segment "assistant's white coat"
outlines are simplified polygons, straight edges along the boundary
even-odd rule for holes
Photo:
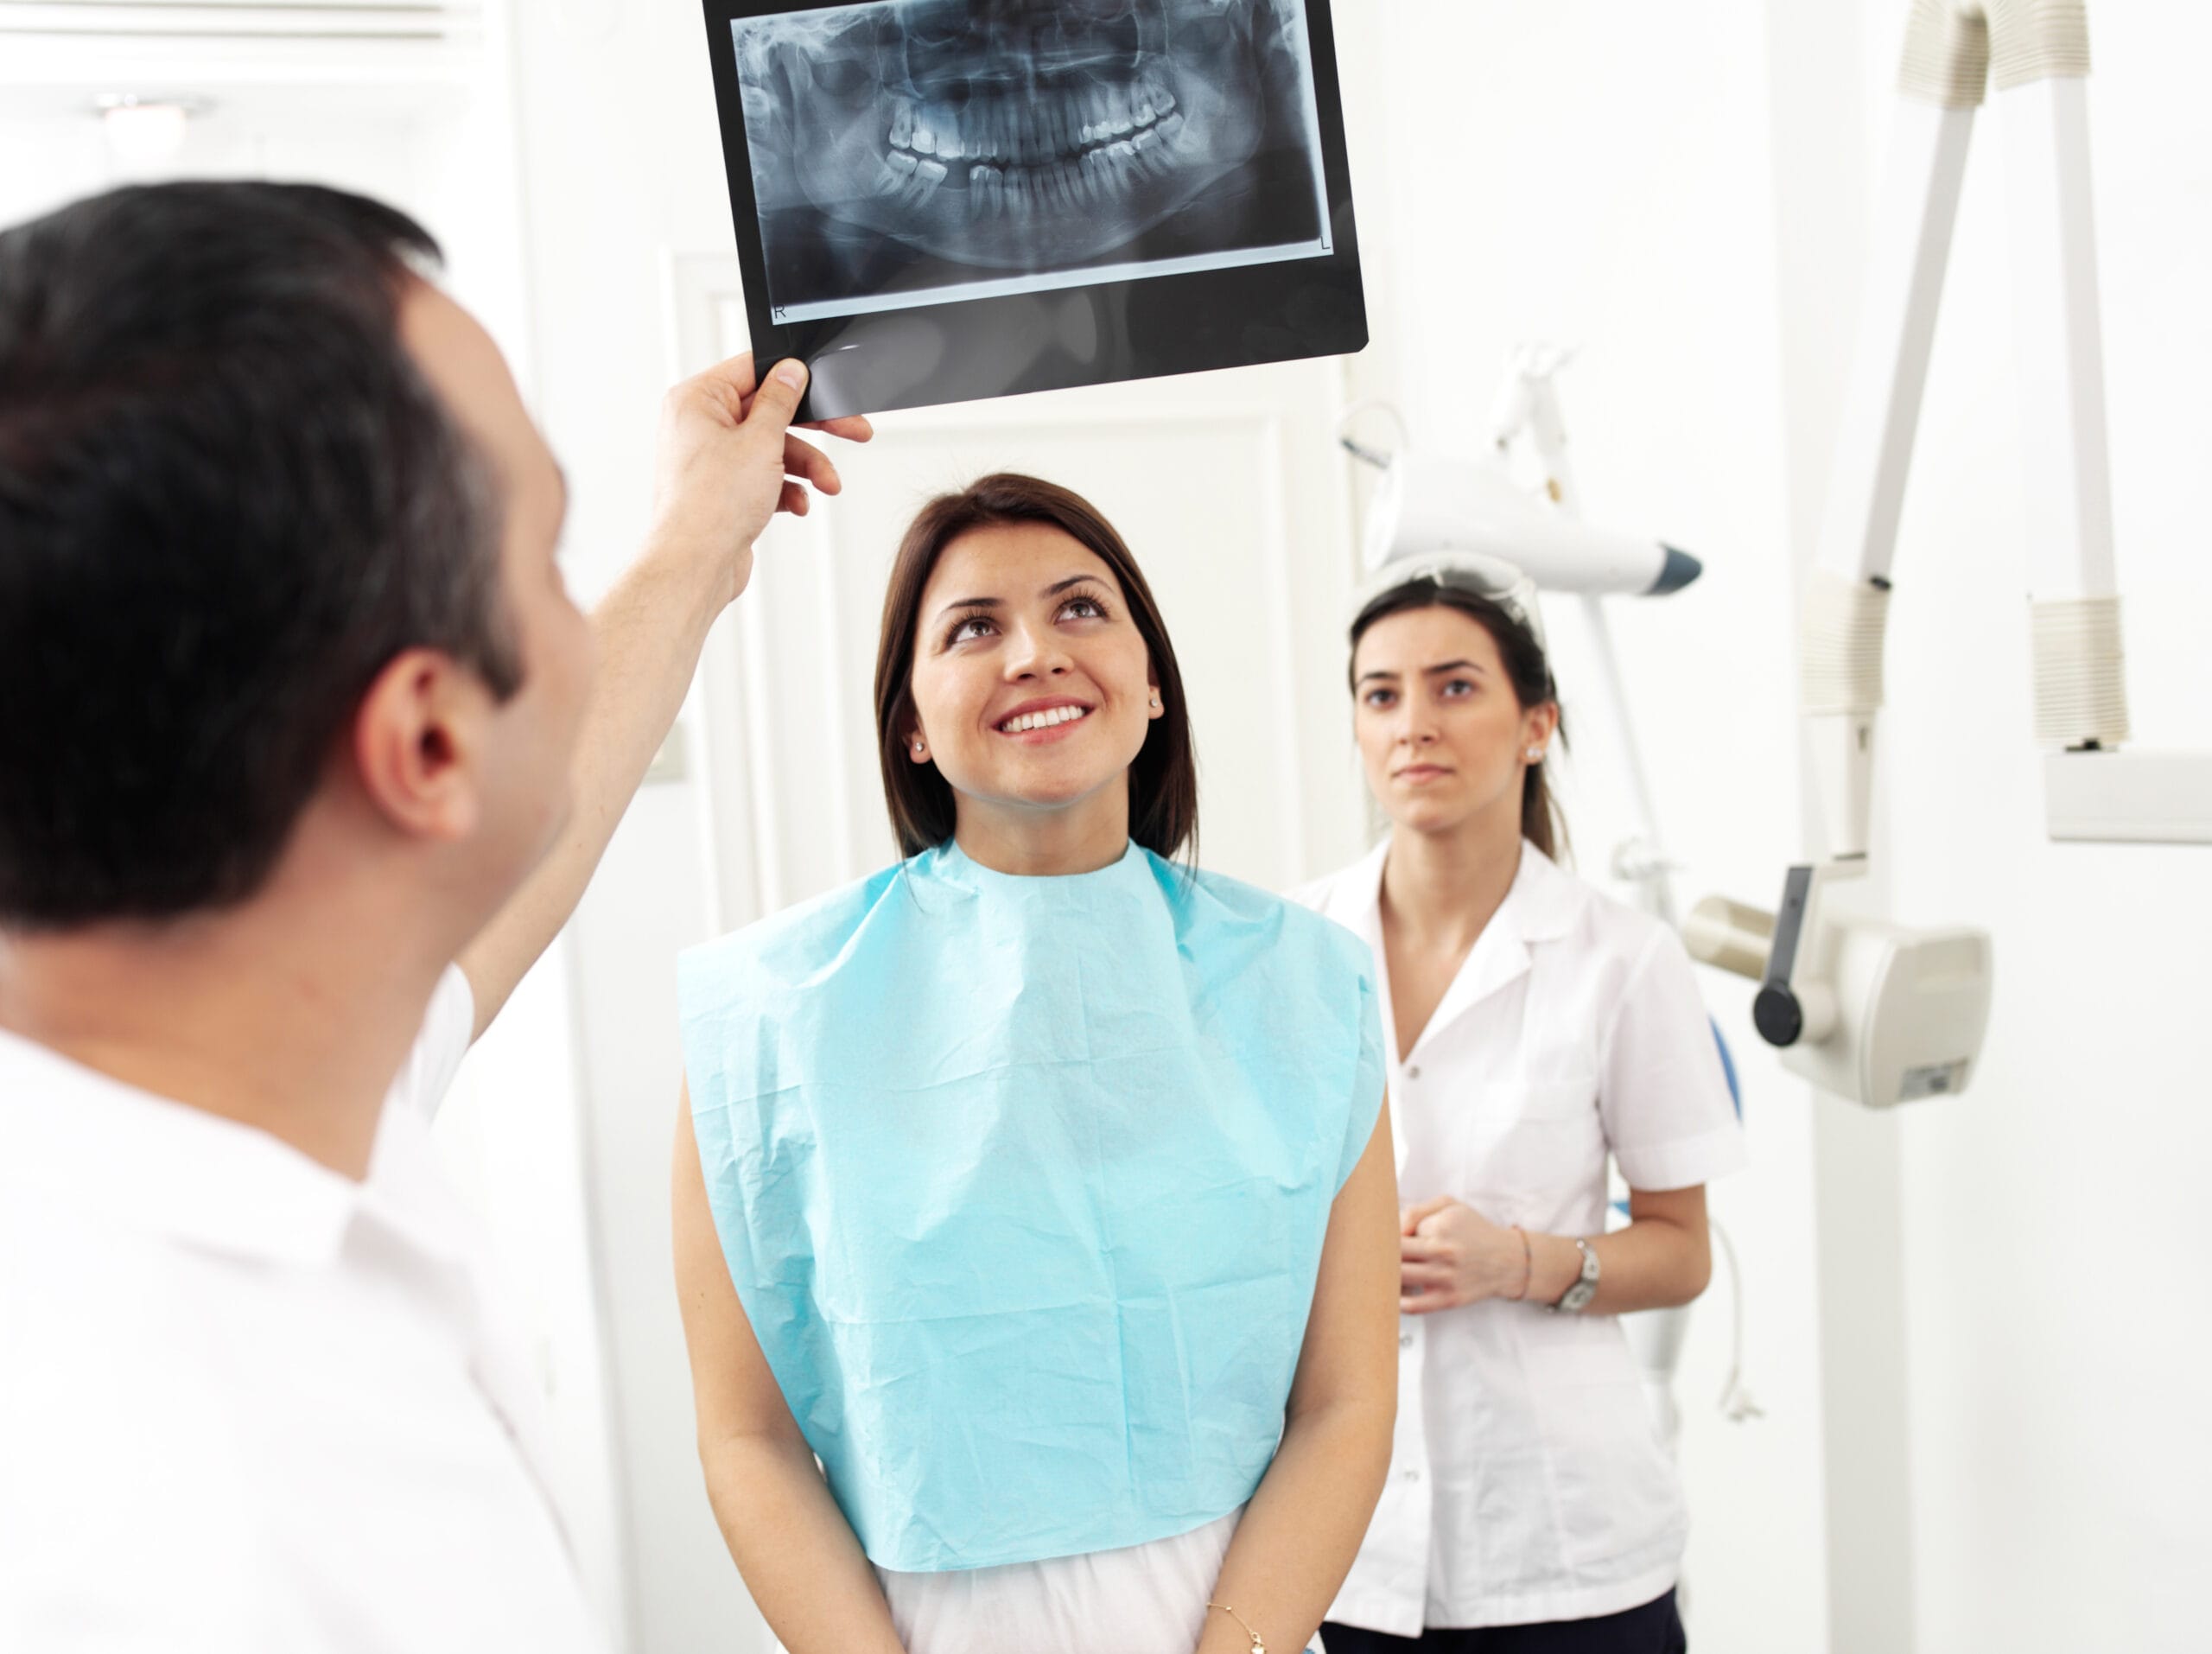
[[[1593,1236],[1605,1229],[1609,1157],[1633,1189],[1666,1190],[1700,1186],[1743,1165],[1745,1148],[1708,1022],[1679,939],[1656,920],[1600,895],[1524,843],[1516,881],[1408,1052],[1397,1051],[1379,907],[1388,840],[1357,863],[1297,893],[1297,898],[1364,938],[1376,957],[1401,1206],[1449,1195],[1492,1220],[1539,1233]],[[1679,1482],[1645,1401],[1640,1373],[1616,1317],[1552,1314],[1542,1304],[1495,1300],[1401,1320],[1398,1412],[1391,1473],[1363,1548],[1330,1618],[1408,1638],[1422,1630],[1588,1619],[1641,1606],[1675,1586],[1688,1527]]]

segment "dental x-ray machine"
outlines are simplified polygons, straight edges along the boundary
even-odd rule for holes
[[[1760,981],[1754,1021],[1788,1067],[1826,1090],[1874,1108],[1963,1090],[1980,1053],[1990,1003],[1990,938],[1977,930],[1920,931],[1838,911],[1827,887],[1866,874],[1891,565],[1974,118],[1991,79],[1998,88],[2012,183],[2014,302],[2024,442],[2036,735],[2043,745],[2049,834],[2058,840],[2212,843],[2212,754],[2126,751],[2129,732],[2113,550],[2087,117],[2088,34],[2082,0],[1914,0],[1886,188],[1874,226],[1872,264],[1821,538],[1800,620],[1801,707],[1820,809],[1820,856],[1789,870],[1777,915],[1712,898],[1694,912],[1685,934],[1694,955]]]

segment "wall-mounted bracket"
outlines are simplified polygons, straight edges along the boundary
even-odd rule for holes
[[[2212,843],[2212,752],[2079,750],[2049,753],[2044,760],[2049,837],[2058,841]]]

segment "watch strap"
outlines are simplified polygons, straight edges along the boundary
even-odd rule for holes
[[[1576,1279],[1551,1307],[1554,1313],[1571,1314],[1581,1311],[1595,1295],[1600,1274],[1599,1260],[1594,1250],[1583,1237],[1576,1237],[1574,1242],[1581,1258],[1580,1270]]]

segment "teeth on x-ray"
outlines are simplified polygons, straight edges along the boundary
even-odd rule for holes
[[[1046,206],[1093,211],[1121,205],[1141,182],[1166,176],[1189,159],[1177,146],[1186,124],[1167,87],[1146,80],[1125,86],[1087,88],[1072,94],[1060,105],[1039,110],[1004,98],[975,102],[963,108],[919,106],[899,98],[890,101],[877,194],[894,194],[917,175],[916,157],[935,156],[944,166],[919,186],[925,192],[957,169],[971,196],[969,219],[994,218],[1014,207],[1027,213]]]
[[[780,308],[834,305],[842,289],[855,298],[1009,275],[1039,276],[1172,258],[1239,263],[1238,249],[1319,244],[1325,233],[1302,0],[869,0],[868,3],[739,18],[733,24],[745,126],[771,287]]]

